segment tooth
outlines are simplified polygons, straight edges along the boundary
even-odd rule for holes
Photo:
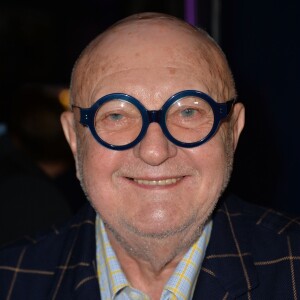
[[[177,182],[180,179],[173,178],[169,178],[171,179],[159,180],[147,180],[139,179],[135,179],[133,180],[139,184],[150,185],[160,185],[160,186],[173,184]]]

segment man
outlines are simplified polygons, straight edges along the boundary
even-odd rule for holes
[[[236,93],[230,69],[221,50],[207,34],[173,17],[154,13],[145,13],[124,19],[99,36],[83,51],[74,68],[71,84],[72,111],[62,114],[62,122],[65,134],[75,157],[78,177],[93,208],[87,207],[66,226],[51,233],[35,239],[32,244],[22,244],[2,251],[0,263],[0,299],[298,299],[300,277],[300,262],[299,221],[245,203],[233,196],[221,196],[228,182],[232,167],[233,155],[244,124],[244,106],[234,102]]]

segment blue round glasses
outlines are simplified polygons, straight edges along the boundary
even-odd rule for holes
[[[205,93],[195,90],[184,90],[170,97],[165,103],[160,110],[148,110],[135,98],[129,95],[122,93],[114,93],[103,96],[98,100],[89,108],[82,108],[75,105],[71,107],[80,109],[80,123],[89,128],[94,138],[102,145],[113,150],[125,150],[133,147],[141,141],[144,137],[150,124],[154,122],[159,124],[165,136],[174,144],[181,147],[190,148],[200,146],[212,138],[217,131],[221,123],[229,114],[234,103],[234,99],[223,103],[218,103]]]

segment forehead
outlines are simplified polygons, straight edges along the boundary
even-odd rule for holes
[[[128,92],[132,89],[136,92],[140,89],[147,89],[159,88],[158,83],[165,83],[159,87],[165,89],[173,85],[183,85],[183,89],[197,88],[197,82],[202,85],[202,90],[209,93],[210,67],[209,57],[212,56],[212,49],[207,40],[200,38],[199,33],[191,27],[176,21],[172,22],[161,20],[145,20],[141,21],[126,23],[111,29],[98,38],[85,54],[78,67],[83,94],[90,104],[97,100],[101,93],[116,92]],[[186,86],[187,80],[191,86]]]

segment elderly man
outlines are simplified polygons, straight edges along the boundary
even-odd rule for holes
[[[76,63],[71,80],[72,111],[62,114],[63,129],[75,157],[78,177],[93,209],[89,205],[64,227],[54,228],[53,232],[3,250],[0,255],[0,299],[216,299],[299,299],[300,255],[299,222],[277,213],[247,204],[233,196],[221,196],[230,177],[234,152],[244,124],[244,106],[235,102],[236,93],[232,76],[222,51],[206,33],[170,16],[152,13],[145,13],[127,18],[115,24],[89,44]]]

